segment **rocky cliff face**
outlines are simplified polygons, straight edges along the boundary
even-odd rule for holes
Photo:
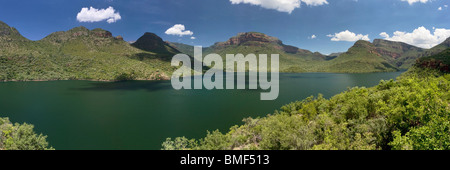
[[[281,50],[287,53],[296,54],[310,55],[314,54],[311,51],[307,50],[301,49],[297,47],[289,45],[285,45],[282,41],[275,37],[269,36],[265,34],[256,32],[247,32],[245,33],[239,33],[238,35],[231,38],[224,42],[219,42],[214,44],[212,48],[225,48],[231,46],[245,46],[260,47],[264,47],[268,45],[276,49]],[[321,53],[318,57],[322,57]]]
[[[111,38],[113,37],[111,32],[101,29],[94,29],[93,31],[92,29],[92,34],[97,37],[106,38]]]
[[[418,63],[416,65],[419,67],[425,68],[434,69],[438,70],[442,72],[449,73],[450,71],[450,67],[449,65],[444,63],[443,61],[439,60],[427,60],[423,61],[418,61]]]
[[[235,36],[224,42],[216,43],[217,48],[218,47],[222,47],[232,45],[242,45],[247,42],[257,42],[255,43],[251,43],[248,45],[258,45],[258,43],[272,43],[280,45],[283,43],[278,39],[274,37],[272,37],[262,33],[252,32],[248,32],[246,33],[240,33],[236,36]]]
[[[91,30],[87,29],[86,27],[80,26],[67,31],[63,31],[55,32],[46,37],[39,41],[48,42],[50,42],[56,44],[62,43],[76,39],[81,38],[85,39],[82,41],[110,41],[117,40],[117,38],[114,38],[111,32],[104,30],[99,28]]]
[[[436,69],[441,71],[442,72],[450,73],[450,48],[447,48],[447,49],[437,54],[431,56],[420,58],[416,61],[416,66],[424,68]]]
[[[376,48],[376,52],[380,54],[381,55],[386,56],[390,58],[395,60],[400,58],[401,57],[407,52],[413,51],[415,52],[419,52],[423,51],[423,49],[401,42],[387,41],[389,40],[374,39],[373,44]],[[419,57],[419,55],[415,56],[412,57]]]

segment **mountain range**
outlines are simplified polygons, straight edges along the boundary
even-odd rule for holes
[[[241,33],[223,42],[219,42],[209,47],[204,48],[204,55],[211,53],[216,53],[221,55],[241,53],[245,55],[251,53],[276,54],[280,54],[280,72],[331,72],[352,73],[375,72],[387,72],[392,71],[405,70],[412,66],[418,58],[429,56],[440,52],[450,47],[450,38],[438,45],[430,49],[425,49],[404,43],[379,39],[376,39],[372,42],[362,40],[356,41],[354,45],[345,52],[337,53],[333,53],[329,55],[324,55],[317,52],[313,52],[288,45],[283,44],[281,40],[261,33],[252,32]],[[168,43],[173,47],[186,54],[192,55],[194,46],[178,43]]]
[[[152,80],[169,79],[170,75],[176,68],[170,66],[171,58],[178,53],[183,53],[193,56],[193,46],[180,43],[163,41],[157,34],[147,32],[133,43],[125,42],[121,36],[114,37],[111,32],[99,28],[91,30],[84,27],[77,27],[67,31],[55,32],[38,41],[32,41],[24,37],[14,28],[0,21],[0,81],[55,80],[94,80],[98,81],[121,80]],[[403,70],[407,69],[419,58],[438,54],[450,47],[450,38],[430,49],[424,49],[403,43],[377,39],[372,42],[360,40],[356,42],[347,52],[325,55],[285,44],[277,38],[256,32],[240,33],[223,42],[218,42],[211,46],[203,48],[203,54],[216,53],[220,55],[241,53],[245,55],[250,53],[259,54],[280,54],[280,72],[381,72]]]
[[[168,46],[166,52],[160,49],[142,48],[137,48],[133,46],[141,47],[137,41],[134,45],[126,42],[119,36],[115,37],[108,31],[100,29],[96,29],[90,30],[84,27],[77,27],[67,31],[55,32],[40,40],[36,41],[29,40],[24,37],[14,28],[10,27],[4,23],[0,22],[0,67],[0,80],[6,81],[37,80],[95,80],[99,81],[106,80],[130,80],[128,79],[143,80],[168,79],[175,68],[171,67],[169,61],[171,56],[175,55],[178,51]],[[145,33],[144,38],[148,36]]]

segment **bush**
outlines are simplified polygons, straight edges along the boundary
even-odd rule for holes
[[[321,150],[329,150],[333,149],[344,150],[406,149],[421,150],[450,150],[450,76],[431,70],[411,69],[396,80],[381,81],[379,85],[371,88],[352,88],[327,100],[320,95],[316,98],[310,97],[302,101],[293,102],[282,107],[272,115],[266,117],[254,119],[250,118],[244,119],[245,124],[241,126],[233,126],[228,133],[224,134],[217,131],[210,133],[203,139],[189,141],[200,145],[183,145],[183,149],[237,149],[306,150],[310,149]],[[187,139],[180,140],[177,137],[175,141],[165,142],[175,148]]]
[[[8,118],[0,118],[0,150],[43,150],[54,149],[48,146],[48,142],[46,140],[47,137],[41,134],[37,135],[33,130],[34,126],[26,123],[22,124],[17,123],[13,125]]]

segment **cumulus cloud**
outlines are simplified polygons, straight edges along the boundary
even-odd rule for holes
[[[369,41],[370,40],[368,36],[370,35],[366,34],[368,35],[356,34],[355,33],[348,31],[350,30],[346,30],[341,32],[333,34],[330,34],[326,36],[331,37],[331,41],[347,41],[352,42],[360,40],[365,40]]]
[[[290,14],[294,9],[299,8],[300,8],[302,2],[306,4],[307,5],[313,6],[317,6],[321,5],[328,4],[327,0],[231,0],[229,1],[233,4],[242,4],[240,3],[247,4],[256,5],[269,9],[274,9],[281,12],[286,12]]]
[[[312,39],[314,39],[318,37],[315,35],[313,35],[307,38]]]
[[[382,36],[384,38],[389,38],[389,34],[385,33],[387,32],[383,32],[378,35]]]
[[[197,37],[192,37],[194,36],[190,37],[191,40],[195,40],[196,38]]]
[[[409,33],[408,32],[396,31],[394,32],[392,37],[390,37],[387,33],[383,32],[380,34],[384,39],[394,41],[398,41],[413,45],[424,48],[430,48],[441,43],[447,39],[450,35],[450,29],[439,28],[433,29],[434,31],[433,33],[429,30],[422,26],[421,26]]]
[[[188,35],[193,35],[193,32],[189,30],[185,30],[185,26],[181,24],[175,24],[175,25],[165,31],[165,34],[170,35],[177,35],[181,37],[181,36]]]
[[[439,7],[438,10],[441,11],[442,9],[442,7]]]
[[[109,7],[105,9],[97,9],[92,7],[88,8],[86,7],[82,8],[80,12],[77,15],[77,20],[80,22],[98,22],[106,20],[109,23],[113,23],[121,19],[119,12],[116,12],[114,8],[110,6],[111,7]]]
[[[411,5],[417,2],[426,3],[432,0],[400,0],[406,2],[407,2]]]

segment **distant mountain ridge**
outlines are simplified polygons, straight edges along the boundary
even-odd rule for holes
[[[203,48],[203,55],[206,55],[210,53],[216,53],[222,56],[226,56],[226,54],[242,54],[246,55],[251,53],[258,54],[279,54],[280,58],[280,72],[310,72],[315,70],[311,68],[311,62],[315,63],[321,61],[325,61],[325,56],[319,53],[314,53],[308,50],[301,49],[293,46],[283,44],[282,41],[275,37],[269,36],[265,34],[257,32],[249,32],[245,33],[240,33],[223,42],[218,42],[211,46]],[[171,43],[172,46],[180,51],[189,55],[193,55],[193,46],[180,43]]]
[[[37,41],[31,41],[22,36],[15,28],[11,27],[0,21],[0,46],[5,48],[0,48],[0,81],[18,81],[41,80],[130,80],[142,80],[168,79],[175,68],[170,66],[170,62],[165,59],[159,57],[165,57],[169,54],[160,54],[156,52],[150,52],[138,49],[125,42],[121,36],[113,37],[111,32],[101,29],[96,29],[90,30],[84,27],[77,27],[67,31],[61,31],[53,33],[42,39]]]
[[[223,42],[218,42],[211,46],[204,48],[204,54],[213,53],[217,53],[221,55],[241,53],[246,54],[250,53],[259,54],[263,53],[266,54],[280,54],[280,68],[282,72],[345,72],[349,73],[354,72],[387,72],[392,71],[405,70],[412,66],[418,58],[429,56],[440,52],[450,46],[450,38],[435,47],[428,50],[401,42],[392,41],[380,39],[376,39],[372,42],[361,40],[356,42],[347,52],[333,53],[329,55],[323,55],[317,52],[314,53],[308,50],[301,49],[297,47],[283,44],[278,38],[269,36],[262,33],[254,32],[241,33]],[[168,43],[183,53],[193,55],[193,46],[180,43]]]
[[[81,26],[65,31],[54,32],[39,41],[32,41],[22,36],[18,30],[0,21],[0,77],[0,81],[43,80],[128,80],[132,79],[140,80],[168,79],[175,68],[170,65],[170,60],[175,54],[185,53],[193,57],[193,46],[180,43],[167,42],[155,34],[148,32],[133,43],[125,42],[121,36],[114,37],[111,32],[99,28],[90,30]],[[238,33],[224,42],[218,42],[211,46],[203,48],[203,54],[216,53],[222,56],[229,54],[280,54],[280,72],[334,72],[345,73],[380,72],[404,70],[414,64],[416,60],[440,53],[450,47],[450,38],[430,49],[424,49],[403,43],[378,39],[371,42],[361,40],[356,42],[347,52],[325,55],[285,44],[277,38],[258,32]]]

